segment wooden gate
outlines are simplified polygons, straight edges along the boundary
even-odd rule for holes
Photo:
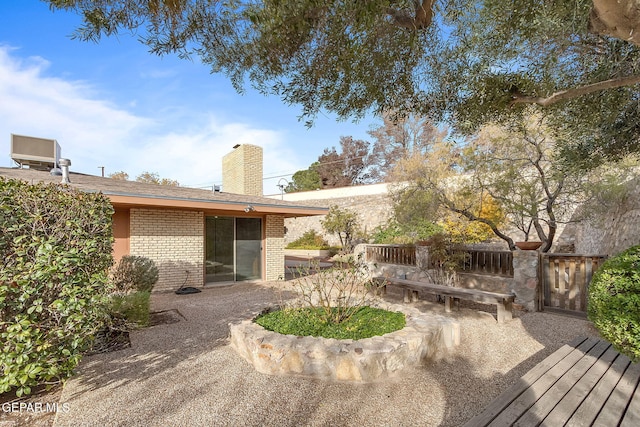
[[[540,270],[539,277],[542,288],[540,305],[543,310],[546,308],[566,310],[586,313],[587,297],[587,290],[593,274],[606,258],[606,255],[588,255],[541,253],[540,258]]]

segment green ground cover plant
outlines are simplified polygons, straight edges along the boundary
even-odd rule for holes
[[[371,280],[371,275],[367,266],[361,259],[353,259],[347,263],[343,263],[338,267],[323,269],[316,263],[300,268],[299,277],[294,283],[299,297],[280,306],[284,308],[263,313],[255,321],[266,329],[283,334],[302,336],[317,336],[340,339],[361,339],[384,334],[401,329],[405,326],[405,314],[372,307],[378,294],[378,285]]]
[[[83,193],[66,186],[51,184],[30,184],[22,181],[0,178],[0,255],[2,262],[0,269],[0,393],[14,391],[17,396],[30,393],[33,386],[40,385],[52,385],[68,378],[81,359],[83,352],[90,347],[96,332],[108,322],[108,295],[110,290],[107,272],[113,263],[111,218],[114,210],[107,197],[98,193]]]
[[[355,340],[379,336],[404,328],[406,323],[405,314],[398,312],[392,312],[385,310],[366,306],[358,308],[349,319],[339,323],[328,322],[324,321],[322,308],[291,308],[270,312],[257,318],[255,322],[269,330],[283,334],[302,336],[309,336],[340,339],[351,339]]]
[[[301,237],[290,243],[286,247],[286,249],[299,249],[318,250],[333,249],[326,240],[313,229],[312,229],[305,232]]]
[[[589,287],[588,296],[588,316],[603,337],[610,342],[619,352],[628,356],[632,360],[640,362],[640,246],[634,246],[607,260],[595,273]]]
[[[115,292],[110,296],[109,310],[111,321],[107,328],[113,330],[128,330],[148,326],[150,321],[150,300],[151,292],[159,278],[159,271],[155,262],[147,257],[126,255],[122,257],[113,269],[110,278]]]

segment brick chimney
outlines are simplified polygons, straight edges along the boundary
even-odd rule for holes
[[[233,151],[223,157],[222,162],[223,191],[229,193],[259,196],[263,196],[263,150],[261,147],[249,144],[235,145]]]

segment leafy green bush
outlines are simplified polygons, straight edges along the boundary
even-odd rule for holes
[[[286,249],[331,249],[327,241],[313,229],[311,229],[303,234],[301,237],[290,243],[286,247]]]
[[[357,212],[346,208],[343,209],[336,205],[330,207],[329,212],[325,215],[325,219],[320,221],[323,228],[327,233],[335,234],[339,237],[343,253],[351,253],[353,249],[353,239],[360,234],[359,218]]]
[[[322,308],[292,308],[275,311],[259,316],[255,321],[266,329],[280,333],[301,336],[311,336],[340,339],[361,339],[383,335],[404,328],[406,324],[405,314],[398,312],[392,312],[382,309],[365,306],[360,308],[348,319],[338,324],[325,322]]]
[[[113,262],[111,218],[113,210],[108,199],[101,194],[79,192],[69,187],[51,184],[29,184],[25,182],[0,178],[0,256],[4,260],[0,269],[0,393],[14,389],[17,395],[29,394],[32,386],[57,382],[68,377],[79,362],[83,351],[90,346],[93,335],[107,320],[106,309],[108,286],[107,272]]]
[[[125,255],[120,260],[112,273],[111,279],[115,287],[118,292],[129,292],[130,290],[150,292],[158,281],[159,275],[158,269],[154,261],[146,257]]]
[[[134,293],[125,295],[117,294],[112,295],[109,309],[111,316],[124,319],[127,324],[134,327],[145,327],[149,325],[150,309],[150,291],[139,291]]]
[[[640,246],[635,246],[607,260],[595,273],[589,287],[588,296],[588,316],[603,337],[610,342],[621,353],[626,355],[634,361],[640,361]]]
[[[429,239],[432,235],[442,232],[443,228],[432,222],[425,219],[419,219],[410,224],[407,223],[401,224],[395,220],[391,220],[388,224],[382,225],[374,229],[370,238],[371,242],[375,244],[408,244]]]

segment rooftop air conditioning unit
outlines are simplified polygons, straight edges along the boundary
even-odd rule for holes
[[[11,134],[11,158],[22,167],[27,166],[32,169],[43,170],[49,171],[54,168],[58,167],[58,162],[61,156],[61,149],[56,140]]]

